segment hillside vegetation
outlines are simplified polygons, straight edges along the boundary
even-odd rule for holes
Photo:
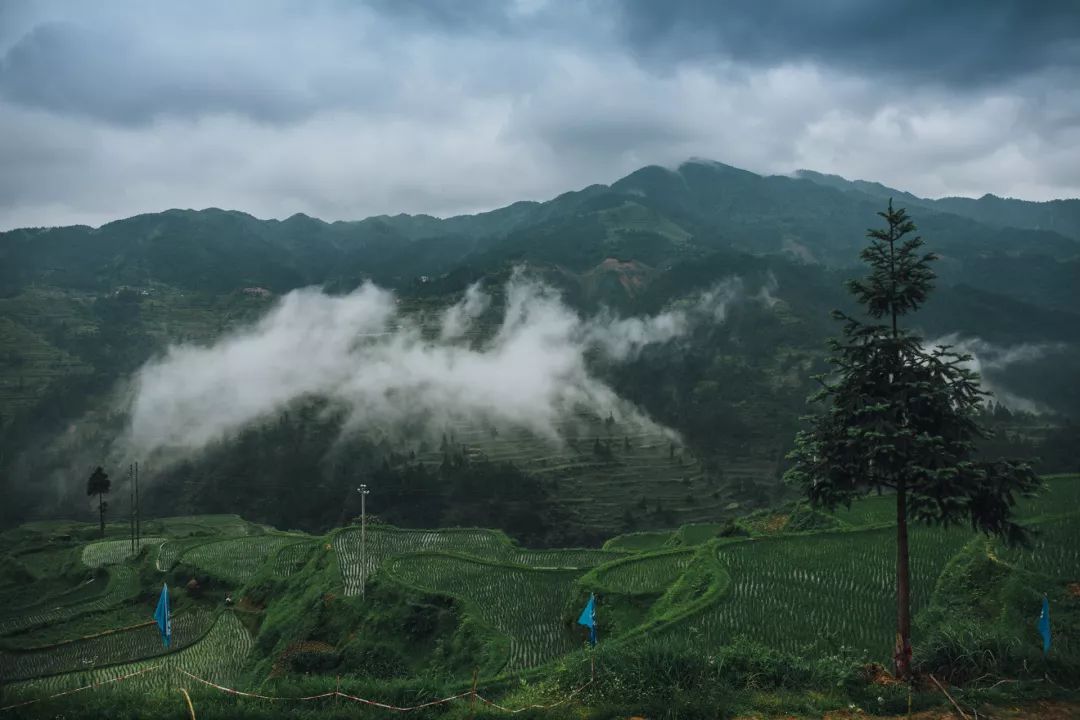
[[[501,527],[525,542],[552,545],[595,543],[623,530],[665,528],[693,522],[721,522],[786,496],[778,481],[814,374],[823,368],[823,338],[834,332],[827,312],[848,306],[841,285],[887,188],[806,173],[797,178],[768,177],[702,160],[671,169],[647,167],[617,181],[467,217],[385,216],[330,224],[303,215],[273,222],[226,210],[172,210],[89,227],[23,229],[0,234],[0,523],[9,525],[37,517],[82,516],[81,474],[124,429],[126,417],[118,406],[133,372],[173,344],[205,345],[266,315],[283,293],[310,284],[341,294],[370,279],[397,292],[403,314],[427,327],[474,281],[481,280],[494,301],[468,342],[489,337],[503,307],[502,286],[514,266],[525,266],[583,314],[608,308],[618,316],[661,312],[728,278],[738,278],[744,292],[719,325],[697,328],[685,343],[651,346],[627,364],[590,358],[591,371],[680,437],[679,443],[634,427],[611,427],[603,417],[583,418],[575,442],[560,447],[511,428],[448,426],[444,446],[354,436],[339,440],[341,420],[318,399],[304,401],[220,441],[187,462],[149,469],[147,507],[156,514],[231,512],[241,505],[253,520],[319,533],[346,522],[359,511],[354,491],[358,476],[382,487],[382,519],[401,526],[471,525]],[[998,432],[985,451],[1038,458],[1043,472],[1074,471],[1080,406],[1080,310],[1077,278],[1080,249],[1069,205],[922,200],[896,191],[912,206],[922,234],[942,257],[934,300],[919,317],[926,338],[963,338],[989,353],[979,370],[1006,402],[993,418]]]
[[[724,525],[693,525],[666,533],[620,535],[601,549],[527,550],[499,531],[475,529],[405,530],[375,523],[367,528],[365,549],[355,525],[320,536],[281,532],[231,516],[189,516],[146,521],[143,545],[134,556],[122,525],[109,525],[106,540],[93,539],[95,525],[65,522],[35,523],[3,532],[0,635],[1,705],[10,705],[125,676],[118,684],[25,706],[28,718],[47,712],[88,718],[103,707],[173,707],[176,685],[188,688],[201,717],[260,716],[275,706],[222,694],[190,677],[266,696],[314,695],[335,690],[406,706],[467,691],[475,668],[483,695],[513,707],[556,700],[596,676],[574,704],[632,712],[684,702],[687,715],[758,703],[767,691],[781,707],[787,694],[819,689],[798,701],[809,715],[853,703],[878,712],[907,706],[907,688],[877,684],[878,664],[887,662],[892,640],[893,535],[888,496],[867,498],[833,515],[792,503],[744,516]],[[1007,678],[1035,690],[1043,676],[1065,685],[1080,672],[1080,592],[1080,513],[1080,476],[1048,477],[1039,497],[1021,502],[1020,516],[1036,535],[1030,549],[1008,549],[963,529],[919,528],[912,540],[916,665],[946,682],[967,705],[1001,698],[993,679]],[[162,581],[173,591],[174,645],[165,651],[150,618]],[[600,645],[590,650],[574,621],[591,592],[597,596]],[[1044,592],[1053,607],[1054,646],[1045,660],[1033,625]],[[919,705],[937,704],[931,688],[914,696]],[[638,674],[648,665],[665,671],[652,679]],[[330,699],[314,707],[333,713]]]

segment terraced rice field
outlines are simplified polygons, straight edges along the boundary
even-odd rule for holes
[[[56,693],[94,683],[101,683],[126,675],[151,668],[155,669],[119,683],[114,687],[127,691],[172,690],[181,684],[190,685],[192,681],[179,673],[181,669],[213,682],[228,685],[236,681],[245,660],[253,645],[253,640],[244,625],[230,612],[223,612],[200,640],[181,650],[158,657],[89,670],[66,673],[16,682],[7,686],[8,698],[28,698]]]
[[[656,531],[652,532],[637,532],[617,536],[604,543],[604,549],[631,552],[643,552],[662,549],[675,533],[671,531]]]
[[[576,569],[591,568],[625,555],[619,551],[585,548],[571,549],[529,550],[516,547],[502,534],[494,531],[474,529],[455,529],[424,531],[404,530],[373,525],[367,529],[368,563],[362,563],[361,528],[352,527],[336,534],[333,543],[336,551],[346,596],[360,595],[362,581],[389,559],[396,556],[425,551],[438,551],[458,553],[483,560],[548,569]]]
[[[213,624],[216,615],[205,611],[175,614],[172,623],[172,646],[168,650],[164,647],[157,626],[151,621],[141,626],[77,640],[24,651],[0,652],[0,676],[7,682],[67,672],[92,670],[97,667],[135,661],[181,649],[199,640]]]
[[[1037,497],[1020,499],[1017,504],[1017,510],[1022,517],[1032,517],[1053,516],[1065,513],[1072,513],[1080,510],[1080,474],[1071,476],[1056,476],[1048,478],[1045,482],[1045,486]]]
[[[891,653],[895,619],[895,529],[886,528],[877,530],[829,533],[807,537],[780,537],[747,541],[720,546],[719,559],[732,578],[729,591],[708,609],[683,624],[670,628],[669,632],[684,633],[714,649],[741,636],[789,652],[819,651],[841,645],[867,650],[876,659],[886,661]],[[911,535],[912,614],[925,607],[942,568],[973,536],[968,532],[915,527]]]
[[[581,415],[561,425],[562,436],[572,439],[564,446],[555,446],[523,430],[504,430],[497,433],[479,426],[457,426],[448,435],[448,443],[473,457],[484,457],[495,462],[511,462],[524,471],[559,485],[559,497],[576,522],[600,532],[615,534],[621,530],[624,511],[635,508],[642,498],[648,498],[647,508],[633,511],[644,518],[656,510],[656,503],[673,518],[671,524],[714,520],[724,515],[724,508],[733,500],[728,484],[706,482],[701,464],[683,449],[676,447],[672,458],[672,440],[659,429],[616,422],[610,425],[599,418]],[[732,463],[732,469],[749,482],[773,476],[775,463],[763,460],[745,459]],[[422,461],[432,464],[442,462],[442,450],[420,447],[414,449]],[[593,449],[597,440],[610,450],[610,456],[599,456]]]
[[[96,568],[121,563],[132,555],[132,544],[129,539],[123,540],[106,540],[89,544],[84,547],[81,556],[83,563],[89,567]],[[165,541],[163,537],[142,537],[140,547],[154,547]]]
[[[282,577],[288,577],[302,568],[310,558],[313,551],[318,547],[318,543],[308,542],[300,542],[284,546],[277,551],[274,556],[274,565],[275,573]]]
[[[1018,565],[1026,570],[1069,581],[1080,582],[1080,514],[1037,523],[1033,528],[1031,546],[1027,548],[1006,548],[999,543],[995,553],[1003,560]]]
[[[1074,512],[1080,507],[1080,476],[1053,476],[1046,480],[1043,487],[1034,498],[1017,498],[1015,512],[1019,518],[1038,518]],[[847,525],[862,526],[886,524],[895,524],[896,517],[895,496],[890,494],[879,496],[873,494],[853,502],[850,508],[840,507],[832,514]]]
[[[32,322],[26,325],[16,320],[14,314],[9,314],[11,307],[5,307],[5,311],[0,312],[0,347],[18,359],[18,366],[5,364],[4,371],[0,377],[0,424],[16,415],[20,409],[34,404],[47,390],[52,383],[66,376],[90,372],[91,368],[81,361],[48,342],[44,336],[34,331]]]
[[[681,526],[675,534],[675,538],[679,545],[687,546],[700,545],[717,536],[723,528],[724,524],[714,523],[698,523]]]
[[[572,649],[577,641],[572,630],[562,624],[562,610],[574,591],[574,582],[583,572],[578,570],[539,570],[495,564],[433,553],[426,553],[400,557],[389,562],[387,572],[394,578],[425,591],[455,596],[465,601],[472,612],[477,614],[482,621],[510,639],[506,670],[518,670],[538,666]]]
[[[839,507],[832,514],[844,524],[856,527],[860,527],[885,524],[896,524],[896,500],[893,494],[879,496],[871,495],[853,502],[850,508]]]
[[[694,551],[689,549],[636,558],[631,558],[599,568],[589,576],[595,579],[598,587],[604,591],[630,595],[639,594],[657,594],[663,592],[674,583],[690,564],[694,556]]]
[[[229,514],[180,516],[144,521],[144,530],[156,534],[167,535],[173,539],[187,536],[200,536],[207,540],[209,535],[224,537],[261,534],[266,531],[264,527],[251,523],[236,515]]]
[[[363,557],[361,550],[361,528],[351,528],[334,535],[333,546],[338,555],[338,561],[346,596],[353,596],[361,594],[362,585],[373,572],[389,559],[395,556],[423,551],[448,551],[464,553],[479,557],[490,557],[499,553],[505,545],[505,538],[496,532],[485,530],[455,530],[411,531],[375,526],[367,528],[367,558]]]
[[[585,548],[577,549],[521,550],[509,547],[502,552],[486,559],[496,560],[536,568],[582,569],[595,567],[605,563],[625,556],[625,554],[617,551]]]
[[[167,540],[159,546],[155,560],[155,567],[160,572],[167,572],[178,562],[181,555],[188,550],[197,546],[213,541],[212,539],[202,538],[191,538],[176,540]]]
[[[108,583],[105,592],[92,600],[68,605],[51,605],[26,609],[17,614],[0,619],[0,635],[18,632],[34,627],[60,622],[82,614],[104,610],[116,604],[133,597],[139,592],[138,579],[135,570],[126,566],[118,565],[110,567]]]
[[[272,556],[283,548],[296,543],[299,537],[290,535],[273,535],[268,534],[219,540],[197,545],[183,552],[179,559],[183,563],[196,567],[220,579],[239,585],[252,578],[263,564]]]
[[[498,531],[479,529],[412,531],[376,525],[367,528],[367,557],[361,556],[360,527],[350,527],[324,539],[298,534],[273,533],[245,523],[245,533],[229,536],[206,533],[144,538],[157,548],[158,570],[167,570],[179,560],[239,586],[265,567],[286,578],[300,570],[329,541],[336,552],[345,595],[359,596],[364,579],[380,568],[390,577],[425,592],[449,595],[461,601],[470,617],[508,639],[504,670],[517,671],[542,665],[577,647],[583,638],[567,616],[567,605],[587,586],[602,592],[657,596],[677,581],[703,547],[666,550],[647,555],[631,554],[660,548],[675,536],[687,543],[714,535],[716,525],[699,525],[671,532],[633,534],[614,539],[602,549],[529,550],[517,547]],[[843,645],[867,651],[873,659],[888,662],[894,630],[895,528],[871,527],[855,531],[773,536],[724,543],[716,547],[716,559],[731,579],[726,591],[705,610],[656,632],[687,636],[708,651],[744,637],[787,652],[818,654]],[[253,641],[234,613],[203,610],[174,616],[174,648],[164,653],[155,625],[143,625],[44,647],[0,653],[0,675],[9,699],[52,693],[152,668],[149,672],[122,682],[122,689],[170,689],[178,686],[180,668],[224,685],[234,684]],[[64,575],[64,582],[78,583],[82,576],[69,571],[81,563],[108,571],[107,587],[96,597],[84,585],[70,590],[61,582],[51,599],[0,619],[0,636],[112,609],[139,591],[135,567],[124,561],[131,549],[127,539],[44,548],[30,565],[44,575]],[[1000,559],[1061,580],[1080,581],[1080,515],[1061,516],[1080,502],[1080,480],[1059,480],[1040,498],[1021,503],[1022,514],[1037,521],[1034,547],[1027,549],[994,548]],[[970,532],[912,527],[912,611],[926,607],[942,567],[973,537]],[[893,498],[872,496],[836,514],[848,525],[873,526],[892,521]],[[158,521],[162,527],[198,526],[198,518]],[[235,529],[244,521],[224,515],[210,526]],[[92,618],[80,618],[76,636]]]

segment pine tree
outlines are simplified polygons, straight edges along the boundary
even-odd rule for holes
[[[105,514],[108,504],[103,499],[103,495],[110,491],[111,483],[108,476],[104,471],[102,467],[98,466],[89,477],[87,485],[87,496],[97,495],[99,500],[99,511],[100,531],[103,538],[105,535]]]
[[[954,352],[949,347],[925,348],[921,338],[899,324],[900,318],[921,308],[933,288],[932,253],[922,253],[923,238],[911,235],[916,228],[903,209],[894,210],[891,201],[886,211],[879,213],[888,227],[868,230],[869,244],[860,254],[871,270],[867,277],[846,284],[871,319],[867,323],[837,310],[832,316],[843,323],[842,338],[829,341],[833,371],[817,378],[822,388],[810,401],[824,404],[823,412],[811,418],[811,428],[798,432],[786,481],[800,487],[814,506],[832,509],[878,489],[895,492],[897,536],[897,630],[894,657],[896,676],[907,679],[911,672],[911,641],[908,520],[944,526],[969,522],[973,529],[1016,543],[1025,540],[1024,530],[1011,519],[1015,496],[1031,494],[1040,484],[1029,464],[1013,460],[978,461],[973,458],[976,440],[989,434],[976,422],[984,395],[977,376],[966,367],[972,357]]]

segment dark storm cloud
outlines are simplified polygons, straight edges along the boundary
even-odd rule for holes
[[[207,113],[239,113],[264,122],[293,122],[320,109],[363,104],[376,111],[393,88],[386,83],[385,67],[376,62],[355,62],[357,54],[335,44],[369,43],[361,24],[350,38],[341,29],[329,37],[330,44],[320,46],[316,38],[324,21],[290,27],[296,19],[276,5],[267,4],[265,16],[206,12],[210,8],[192,4],[157,16],[144,12],[116,12],[122,8],[137,10],[134,5],[113,4],[113,15],[101,15],[76,8],[69,19],[52,19],[65,13],[45,13],[8,47],[0,59],[0,97],[23,106],[65,114],[89,116],[120,124],[144,123],[161,116],[194,118]],[[341,49],[336,62],[332,54]]]
[[[119,1],[99,8],[74,5],[45,5],[41,11],[17,2],[10,15],[7,43],[0,35],[0,98],[27,107],[127,124],[147,123],[163,116],[193,118],[208,114],[237,113],[261,122],[292,123],[326,110],[356,110],[377,114],[398,103],[401,88],[396,79],[408,75],[430,36],[459,46],[459,61],[467,61],[484,34],[503,40],[515,34],[533,43],[570,20],[574,12],[553,13],[544,7],[484,0],[457,2],[292,3],[268,0],[264,2],[145,4]],[[452,63],[444,66],[445,81],[483,91],[518,83],[530,73],[514,62],[522,77],[508,76],[504,66],[470,67],[455,75]]]
[[[132,34],[66,22],[51,22],[36,26],[8,51],[0,68],[0,91],[13,102],[63,113],[84,114],[116,122],[140,122],[161,114],[195,116],[204,112],[227,111],[242,105],[250,115],[277,120],[293,119],[305,112],[305,101],[267,83],[266,79],[246,72],[246,68],[202,63],[198,57],[177,58],[171,63],[155,46]]]
[[[0,227],[100,222],[171,207],[230,207],[273,218],[301,212],[329,219],[352,219],[379,213],[422,212],[443,215],[489,209],[521,199],[544,199],[595,182],[609,182],[648,163],[674,165],[691,156],[712,158],[762,173],[787,173],[801,167],[884,182],[925,195],[993,193],[1041,199],[1080,195],[1080,100],[1076,15],[1049,4],[800,1],[700,3],[677,0],[375,0],[365,3],[342,0],[112,0],[106,4],[57,0],[0,0]]]
[[[629,44],[649,59],[670,62],[715,54],[767,66],[791,60],[818,62],[856,72],[880,72],[898,77],[951,84],[992,83],[1050,67],[1080,69],[1080,4],[1075,0],[783,0],[768,2],[759,0],[629,0],[607,4],[622,20],[622,29]]]

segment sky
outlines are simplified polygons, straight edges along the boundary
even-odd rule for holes
[[[39,2],[0,0],[0,228],[101,223],[166,208],[222,207],[280,219],[299,212],[329,220],[408,212],[444,216],[490,209],[524,199],[543,200],[593,183],[609,183],[648,163],[672,166],[691,157],[711,159],[765,174],[788,174],[800,168],[877,181],[927,197],[993,194],[1036,200],[1080,196],[1080,2],[1013,0],[728,0],[505,0],[303,0]]]

